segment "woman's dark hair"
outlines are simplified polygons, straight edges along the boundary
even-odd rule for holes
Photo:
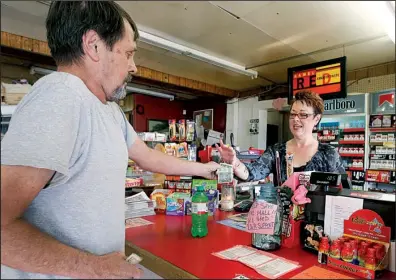
[[[291,103],[291,108],[296,101],[299,101],[308,106],[313,108],[314,114],[317,115],[319,114],[322,115],[324,111],[324,103],[321,97],[317,94],[309,90],[302,90],[298,92],[297,92],[294,98]]]
[[[85,33],[90,30],[96,31],[100,37],[105,43],[109,50],[112,50],[115,43],[123,38],[125,30],[124,19],[130,24],[134,33],[134,39],[137,40],[139,36],[138,30],[136,25],[127,12],[116,3],[112,1],[52,1],[46,20],[47,38],[52,57],[58,65],[69,65],[80,60],[84,53],[82,46],[82,38]]]

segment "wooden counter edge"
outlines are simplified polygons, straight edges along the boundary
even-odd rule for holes
[[[157,274],[165,279],[198,279],[197,277],[168,262],[141,248],[135,245],[130,242],[126,241],[125,244],[125,255],[128,256],[133,253],[137,254],[143,259],[140,264],[153,272]]]

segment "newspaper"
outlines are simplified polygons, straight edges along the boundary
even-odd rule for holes
[[[132,196],[128,197],[125,198],[125,219],[141,217],[155,215],[155,202],[150,199],[143,190],[141,192]]]
[[[125,202],[128,203],[143,201],[149,201],[150,199],[144,191],[142,191],[139,193],[125,198]]]

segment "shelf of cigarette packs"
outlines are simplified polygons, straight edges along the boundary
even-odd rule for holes
[[[352,183],[352,188],[355,190],[364,190],[365,178],[364,164],[365,152],[365,124],[363,120],[352,120],[349,122],[340,124],[340,122],[324,122],[320,124],[319,130],[315,131],[319,142],[329,144],[335,147],[339,153],[341,157],[343,165]]]
[[[392,193],[396,193],[395,176],[396,178],[396,150],[395,145],[396,123],[396,114],[384,114],[380,115],[376,114],[377,115],[370,115],[369,132],[370,136],[369,143],[370,150],[369,159],[369,167],[366,172],[366,180],[368,184],[368,190],[372,191]]]

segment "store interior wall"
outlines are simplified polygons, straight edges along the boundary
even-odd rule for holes
[[[227,106],[226,101],[221,101],[213,100],[209,98],[204,97],[196,100],[192,100],[184,102],[186,111],[186,115],[188,119],[193,119],[193,112],[208,109],[213,109],[213,130],[223,133],[226,131]]]
[[[133,116],[127,116],[130,120],[136,131],[141,132],[147,131],[147,123],[149,119],[167,120],[170,119],[193,119],[193,111],[208,109],[214,109],[214,130],[222,132],[225,132],[226,124],[226,116],[227,106],[224,101],[213,101],[210,99],[205,98],[188,101],[182,101],[176,100],[172,101],[165,99],[139,94],[134,94],[126,96],[123,106],[129,113],[135,108],[135,104],[141,104],[144,108],[144,114],[140,115],[133,111]],[[7,83],[12,83],[12,80],[25,79],[32,85],[42,76],[38,75],[32,75],[28,66],[21,63],[21,65],[11,64],[4,61],[0,64],[1,81]],[[183,110],[186,110],[186,115],[183,115]]]
[[[13,80],[24,79],[26,79],[29,83],[30,84],[34,84],[39,78],[38,76],[30,74],[30,69],[24,66],[20,66],[9,64],[2,62],[0,65],[1,81],[5,83],[12,83]]]
[[[213,101],[206,98],[190,101],[171,100],[139,94],[133,94],[135,107],[139,105],[143,106],[144,110],[144,114],[138,114],[134,109],[133,126],[137,132],[144,132],[148,131],[148,120],[153,119],[151,120],[188,119],[193,119],[193,112],[206,109],[213,109],[214,116],[213,117],[213,130],[221,132],[225,132],[226,122],[226,116],[227,106],[224,101]],[[183,110],[185,110],[185,115],[183,114]]]
[[[242,100],[233,100],[227,103],[227,107],[228,115],[226,128],[227,134],[226,143],[230,145],[230,140],[228,136],[230,133],[234,133],[234,144],[239,147],[241,151],[246,150],[250,147],[254,147],[262,149],[266,149],[266,136],[263,131],[259,131],[259,135],[251,135],[249,132],[249,123],[250,119],[260,118],[259,123],[266,127],[267,124],[278,124],[281,128],[279,138],[282,142],[286,141],[292,138],[289,128],[287,114],[276,112],[273,111],[272,100],[258,101],[258,97],[252,97]],[[354,81],[348,81],[349,85],[347,89],[348,93],[358,92],[363,93],[367,93],[379,91],[391,88],[395,88],[395,74],[388,74],[375,77],[365,78]],[[264,114],[259,114],[259,110],[269,110],[264,118]]]
[[[162,98],[155,97],[139,94],[133,94],[134,100],[135,108],[133,118],[133,125],[134,129],[138,132],[144,132],[148,131],[148,120],[162,120],[177,119],[175,120],[186,118],[183,115],[183,109],[184,107],[183,102],[176,100],[172,101]],[[138,114],[136,111],[136,106],[140,105],[143,106],[144,112],[143,114]]]

